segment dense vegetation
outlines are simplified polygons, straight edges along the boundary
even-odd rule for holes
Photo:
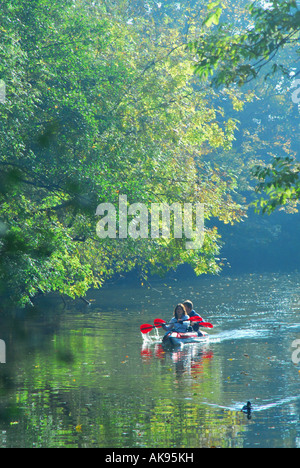
[[[225,23],[231,17],[241,32],[234,37],[236,45],[231,63],[223,63],[223,55],[211,64],[212,47],[202,50],[199,44],[209,45],[212,33],[217,39],[216,25],[222,17],[219,2],[209,3],[196,0],[186,0],[182,3],[129,1],[49,0],[9,0],[1,2],[0,23],[0,78],[6,83],[6,100],[0,110],[0,295],[24,305],[38,293],[54,291],[74,297],[83,295],[92,286],[100,286],[113,275],[137,268],[142,279],[150,273],[160,273],[184,263],[190,264],[197,274],[219,272],[222,262],[218,257],[221,243],[217,223],[232,223],[243,220],[254,184],[250,177],[250,168],[257,164],[255,175],[261,179],[259,189],[264,190],[270,167],[279,155],[288,159],[280,168],[289,170],[299,147],[299,113],[287,90],[291,84],[283,74],[264,81],[257,70],[241,68],[257,80],[255,86],[250,83],[241,88],[231,84],[240,73],[240,61],[262,56],[268,61],[264,47],[256,48],[248,57],[239,55],[238,43],[246,44],[244,4],[223,3]],[[185,249],[185,239],[99,239],[96,234],[96,207],[105,201],[117,205],[121,194],[128,196],[128,203],[204,203],[206,228],[202,251]],[[273,2],[278,12],[295,17],[296,26],[300,19],[294,2]],[[216,89],[210,86],[209,78],[212,65],[223,69],[224,84]],[[276,35],[276,51],[286,44],[282,61],[288,62],[291,51],[296,54],[294,43],[283,44]],[[259,17],[255,8],[252,12],[262,35],[268,21],[267,17]],[[220,52],[231,31],[221,26]],[[281,35],[287,34],[294,27],[292,39],[296,41],[297,27],[289,24]],[[297,198],[285,190],[285,202]],[[229,80],[226,71],[230,68],[235,71]],[[206,52],[211,63],[202,63]],[[266,41],[272,32],[272,28],[265,32]],[[291,8],[285,11],[282,5],[287,3]],[[278,65],[272,72],[284,69]]]

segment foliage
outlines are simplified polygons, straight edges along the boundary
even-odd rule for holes
[[[236,179],[225,174],[218,164],[210,164],[208,155],[219,148],[231,148],[237,121],[231,118],[226,120],[219,107],[212,106],[217,93],[198,85],[184,47],[187,41],[185,16],[180,12],[173,23],[167,13],[163,17],[144,15],[132,19],[127,3],[56,0],[17,0],[1,6],[0,77],[6,82],[7,94],[6,104],[0,106],[0,221],[0,292],[24,305],[38,293],[54,291],[74,297],[83,295],[90,286],[100,287],[112,275],[137,268],[143,278],[150,272],[161,272],[185,262],[191,263],[198,274],[218,271],[219,235],[214,227],[207,228],[203,251],[186,251],[184,240],[114,240],[97,238],[95,213],[98,203],[109,202],[117,205],[119,194],[127,194],[129,203],[174,202],[206,202],[206,220],[215,218],[231,224],[244,216],[242,205],[235,200]],[[193,31],[199,10],[189,7],[190,21],[188,30]]]
[[[297,162],[299,125],[299,107],[292,103],[291,82],[299,73],[295,67],[299,52],[299,38],[300,16],[298,4],[294,1],[274,1],[268,2],[251,2],[245,6],[243,15],[234,13],[229,20],[229,14],[233,5],[222,5],[224,16],[220,16],[220,2],[214,2],[208,5],[209,15],[203,24],[206,28],[195,41],[190,41],[189,48],[196,56],[195,73],[204,80],[209,80],[213,87],[229,87],[236,92],[238,84],[245,92],[254,90],[253,104],[247,105],[246,112],[240,116],[242,140],[235,148],[243,166],[246,162],[247,171],[252,164],[251,174],[260,180],[255,189],[257,194],[264,191],[269,198],[255,199],[254,204],[257,211],[270,214],[276,208],[286,204],[288,212],[295,212],[299,193],[297,181],[300,166]],[[244,177],[249,180],[249,172]]]
[[[262,199],[256,202],[256,206],[264,213],[271,213],[278,207],[300,199],[300,182],[299,178],[300,170],[300,164],[293,159],[288,157],[284,158],[276,157],[271,164],[263,166],[257,166],[253,169],[253,173],[260,181],[256,188],[257,193],[264,192],[268,197],[268,199]]]
[[[274,73],[279,70],[285,74],[289,75],[289,70],[280,63],[274,60],[279,51],[286,46],[292,44],[299,44],[300,13],[296,0],[282,1],[272,0],[267,4],[263,2],[250,2],[247,7],[250,13],[245,15],[244,27],[230,22],[220,23],[222,9],[219,1],[210,3],[208,7],[212,11],[202,24],[208,28],[215,24],[218,28],[208,32],[203,32],[201,38],[189,44],[189,48],[196,53],[197,61],[195,72],[201,77],[206,79],[211,75],[213,85],[218,86],[236,83],[240,86],[257,78],[261,71],[269,62],[273,61],[271,72]]]

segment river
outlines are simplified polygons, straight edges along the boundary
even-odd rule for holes
[[[190,280],[165,280],[141,287],[129,287],[125,285],[110,285],[99,291],[90,291],[91,306],[87,307],[80,301],[64,303],[54,297],[46,304],[28,312],[16,312],[0,318],[0,337],[6,344],[6,363],[0,365],[0,447],[64,447],[147,448],[262,447],[300,447],[300,364],[293,363],[293,343],[300,338],[300,274],[267,273],[234,276],[206,277]],[[152,332],[147,340],[140,334],[140,324],[152,323],[155,318],[170,319],[176,303],[187,299],[193,300],[196,310],[208,321],[214,324],[209,343],[186,345],[183,349],[172,352],[163,350],[156,332]],[[250,417],[240,411],[248,400],[254,409]]]

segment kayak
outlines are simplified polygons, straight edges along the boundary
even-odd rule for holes
[[[169,346],[176,347],[184,345],[188,343],[200,343],[209,339],[209,335],[205,332],[201,331],[202,335],[203,336],[199,336],[198,333],[194,332],[188,332],[184,333],[174,332],[168,334],[164,336],[163,341],[163,345]]]

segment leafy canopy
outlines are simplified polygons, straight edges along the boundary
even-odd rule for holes
[[[197,40],[191,41],[188,46],[190,51],[195,54],[194,72],[203,80],[209,81],[213,88],[224,88],[229,87],[236,91],[237,86],[247,90],[254,86],[257,104],[250,114],[252,118],[246,132],[242,152],[247,147],[247,159],[252,152],[254,164],[251,173],[259,181],[255,189],[258,194],[265,193],[264,197],[255,201],[256,210],[271,214],[277,207],[288,205],[290,210],[295,210],[297,202],[300,198],[299,185],[299,164],[296,159],[299,128],[299,110],[292,102],[291,84],[300,72],[294,67],[299,58],[300,51],[299,46],[300,16],[299,5],[295,0],[270,0],[269,2],[259,1],[249,3],[244,7],[243,14],[229,16],[233,6],[216,1],[208,5],[209,14],[203,23],[204,29]],[[249,146],[250,138],[253,144]],[[252,133],[250,137],[250,126]]]
[[[207,227],[204,246],[201,251],[186,251],[184,239],[124,240],[99,239],[96,235],[96,209],[99,203],[108,202],[117,205],[119,194],[127,195],[128,203],[175,202],[201,202],[206,204],[206,221],[215,218],[227,223],[233,223],[244,215],[243,207],[235,200],[236,178],[227,175],[217,163],[210,163],[208,155],[219,148],[230,148],[236,127],[236,119],[225,119],[219,107],[214,107],[215,92],[199,85],[184,49],[186,43],[185,16],[179,14],[175,23],[146,15],[135,18],[128,17],[126,3],[61,0],[16,0],[5,2],[1,9],[0,76],[6,82],[7,96],[5,105],[0,105],[0,293],[24,305],[38,293],[54,291],[74,297],[84,295],[90,286],[98,287],[114,275],[137,268],[142,278],[146,278],[149,272],[162,272],[186,262],[192,265],[197,274],[218,271],[219,234],[214,226]],[[191,31],[196,21],[193,10],[189,10]]]
[[[266,78],[272,73],[279,71],[289,76],[289,70],[279,61],[275,60],[280,50],[291,44],[296,46],[299,55],[300,10],[295,0],[271,0],[267,3],[255,1],[248,4],[245,10],[245,15],[243,21],[237,22],[229,21],[221,22],[221,16],[225,5],[219,1],[213,2],[208,5],[208,9],[212,10],[203,23],[205,28],[198,40],[189,42],[189,48],[196,56],[195,72],[202,78],[208,79],[210,76],[212,85],[218,87],[223,85],[228,86],[236,83],[241,86],[257,78],[262,69],[272,62],[271,70],[266,74]],[[217,27],[206,30],[214,25]]]

